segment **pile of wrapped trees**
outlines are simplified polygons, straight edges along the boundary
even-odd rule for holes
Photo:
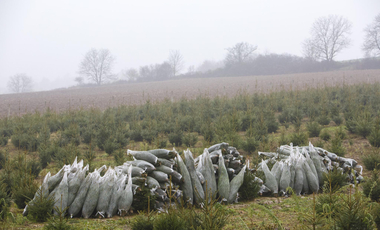
[[[220,143],[205,149],[202,155],[194,159],[190,151],[186,149],[182,157],[174,150],[158,149],[146,151],[136,151],[128,150],[127,154],[132,155],[134,159],[114,168],[103,166],[87,174],[89,166],[83,166],[83,159],[78,163],[76,158],[73,164],[64,166],[58,173],[53,176],[49,172],[45,177],[42,184],[34,197],[24,209],[24,215],[28,215],[28,206],[32,205],[40,196],[51,197],[55,200],[54,206],[66,211],[70,217],[81,217],[88,218],[92,216],[111,217],[117,214],[125,215],[133,205],[134,196],[143,186],[150,189],[151,194],[157,195],[155,208],[160,209],[171,203],[169,197],[174,197],[179,200],[183,199],[185,203],[201,205],[206,196],[210,198],[219,194],[220,199],[229,203],[234,202],[237,198],[237,193],[243,182],[245,170],[244,159],[234,147],[230,147],[227,143]],[[105,170],[104,176],[100,174]]]
[[[361,175],[362,171],[362,166],[358,165],[355,160],[338,156],[321,148],[315,147],[309,142],[309,146],[298,147],[298,146],[293,147],[292,144],[280,146],[275,153],[271,152],[260,152],[257,154],[266,156],[268,159],[262,161],[258,166],[258,170],[262,170],[265,176],[265,183],[262,187],[261,192],[271,192],[275,194],[285,195],[287,193],[286,189],[290,186],[297,195],[304,194],[317,193],[323,184],[323,174],[331,170],[338,170],[349,173],[348,174],[347,182],[354,183],[355,177],[359,184],[363,179]],[[274,164],[270,171],[267,165],[269,162]],[[360,169],[360,172],[359,172],[355,169]]]

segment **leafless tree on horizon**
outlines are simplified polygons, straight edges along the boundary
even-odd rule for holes
[[[257,50],[257,46],[252,45],[246,42],[241,42],[234,45],[235,46],[226,49],[228,52],[225,58],[225,63],[226,65],[235,64],[240,64],[248,60],[252,57],[253,52]]]
[[[374,21],[365,28],[365,38],[362,49],[367,57],[376,57],[380,56],[380,14],[379,14],[375,17]]]
[[[112,72],[113,65],[115,61],[115,57],[113,57],[108,49],[102,49],[98,50],[94,48],[87,52],[84,58],[80,64],[79,70],[78,72],[89,80],[95,82],[99,86],[107,80],[111,80],[115,79],[115,75]]]
[[[316,61],[320,59],[320,55],[317,51],[316,47],[313,44],[313,40],[311,39],[306,39],[302,44],[302,51],[305,58],[312,61]]]
[[[306,57],[310,57],[327,61],[332,62],[336,55],[340,52],[345,48],[347,48],[351,43],[349,36],[351,32],[352,24],[349,20],[337,15],[330,15],[318,18],[313,24],[311,30],[311,38],[305,40],[303,44],[303,52]]]
[[[33,85],[33,83],[32,78],[23,73],[19,74],[17,74],[13,76],[11,76],[9,80],[7,85],[9,90],[14,93],[19,93],[28,92],[32,91]]]
[[[170,65],[172,69],[173,78],[174,77],[175,77],[183,70],[184,66],[184,62],[183,57],[179,50],[171,50],[169,55],[168,62]]]
[[[137,69],[133,68],[131,68],[129,69],[123,70],[122,73],[123,77],[127,79],[125,80],[132,82],[137,81],[138,77],[139,79],[139,74]]]

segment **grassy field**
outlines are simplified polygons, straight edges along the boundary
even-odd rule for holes
[[[227,229],[231,230],[236,229],[253,229],[254,227],[257,229],[276,229],[278,222],[274,219],[272,215],[277,217],[284,229],[296,229],[300,224],[298,220],[300,210],[297,210],[296,206],[297,204],[304,207],[301,211],[311,211],[312,207],[309,205],[313,200],[312,194],[309,196],[304,196],[297,200],[291,197],[289,198],[283,198],[263,197],[250,202],[243,202],[227,206],[226,209],[229,215],[229,220],[227,224],[223,229]],[[131,230],[131,224],[138,214],[136,213],[126,217],[117,217],[106,219],[91,219],[75,218],[69,220],[69,224],[76,229],[100,229]],[[7,229],[39,229],[47,224],[33,222],[24,217],[22,217],[21,210],[14,210],[15,220],[14,222],[8,221],[4,227]],[[259,206],[262,206],[271,211],[267,212],[263,211]],[[156,216],[161,214],[153,214]]]
[[[273,86],[265,88],[260,86],[269,85],[264,81],[257,81],[254,85],[256,91],[238,90],[245,78],[225,78],[217,81],[226,84],[236,82],[228,88],[220,88],[214,79],[189,79],[173,82],[182,86],[174,87],[178,95],[185,96],[178,100],[170,100],[171,94],[166,94],[160,99],[160,92],[169,92],[168,88],[163,91],[149,90],[156,93],[157,100],[145,100],[152,97],[152,92],[141,97],[134,95],[142,101],[124,105],[129,103],[108,103],[109,109],[103,110],[107,100],[98,100],[95,108],[87,109],[78,103],[89,103],[79,97],[75,100],[71,100],[60,110],[48,109],[48,103],[41,107],[41,100],[30,97],[29,106],[34,112],[19,116],[11,116],[0,119],[0,144],[1,162],[0,177],[12,199],[8,221],[4,222],[3,228],[19,228],[36,229],[46,225],[31,221],[21,215],[22,211],[16,201],[24,199],[16,194],[34,194],[43,177],[49,172],[56,173],[64,164],[71,163],[76,155],[93,169],[102,165],[115,166],[128,159],[125,153],[126,149],[145,150],[157,148],[175,148],[180,152],[187,148],[197,155],[212,144],[224,141],[235,147],[250,160],[252,168],[260,160],[257,155],[257,151],[275,151],[281,144],[296,143],[304,146],[309,142],[333,152],[338,151],[346,157],[355,159],[360,165],[365,165],[365,157],[372,154],[379,155],[379,149],[376,147],[379,139],[380,86],[377,82],[379,73],[374,71],[337,72],[330,76],[338,76],[336,81],[328,81],[328,74],[308,74],[309,80],[303,79],[306,75],[285,76],[282,83],[270,77],[265,77]],[[280,222],[285,229],[297,229],[309,223],[304,215],[313,213],[313,194],[300,197],[260,197],[252,201],[245,201],[223,207],[230,217],[224,229],[276,229]],[[109,219],[81,219],[75,218],[69,221],[71,225],[79,229],[129,229],[137,213],[135,212],[126,217],[117,217]],[[208,92],[197,96],[197,89],[192,93],[179,93],[188,82],[197,80],[210,83],[206,87],[216,84],[215,88],[208,88]],[[53,99],[57,102],[74,92],[74,91],[46,92],[64,95]],[[372,171],[365,167],[363,173],[366,178],[370,177]],[[33,94],[15,96],[14,102]],[[321,78],[316,85],[309,86],[317,76]],[[11,95],[1,96],[11,104]],[[9,114],[18,114],[17,109],[11,109]],[[285,85],[292,77],[295,84]],[[324,138],[322,133],[327,133],[331,138]],[[20,103],[20,115],[24,113]],[[112,93],[119,96],[116,90]]]

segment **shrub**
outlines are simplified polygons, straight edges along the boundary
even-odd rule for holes
[[[20,134],[13,135],[11,141],[13,145],[17,148],[30,151],[31,152],[36,151],[38,146],[38,141],[36,135],[32,134],[24,133]]]
[[[128,132],[124,130],[119,130],[121,131],[117,131],[115,135],[115,142],[122,148],[126,146],[127,144],[128,146],[129,140],[129,134]]]
[[[335,123],[337,125],[338,125],[342,124],[343,120],[343,118],[341,116],[337,115],[338,116],[333,116],[332,119]]]
[[[335,192],[345,185],[347,185],[347,173],[342,173],[342,171],[336,167],[334,166],[333,170],[329,171],[328,173],[324,173],[323,176],[323,180],[324,184],[323,185],[324,190],[329,191]]]
[[[241,130],[244,131],[245,131],[252,126],[252,124],[256,123],[257,119],[253,114],[247,113],[241,117]]]
[[[343,126],[338,126],[340,127],[336,129],[335,132],[335,136],[337,136],[342,140],[346,139],[347,135],[347,134]]]
[[[155,146],[158,148],[166,148],[167,146],[167,139],[163,137],[159,136],[157,136],[155,140]]]
[[[0,170],[3,168],[6,161],[6,156],[3,151],[0,150]]]
[[[307,124],[307,127],[309,134],[310,137],[318,137],[322,128],[317,122],[311,122]]]
[[[298,120],[292,124],[294,124],[295,131],[298,132],[300,131],[301,125],[302,124],[301,120]]]
[[[143,141],[143,138],[141,134],[141,129],[134,129],[136,130],[131,130],[130,137],[130,139],[136,141],[136,142]]]
[[[47,166],[51,161],[51,155],[49,151],[48,152],[48,147],[44,146],[40,146],[38,152],[39,152],[39,156],[40,164],[42,168],[46,168]]]
[[[43,127],[38,134],[38,141],[40,145],[43,144],[47,145],[50,141],[50,130],[46,125],[44,126]]]
[[[317,198],[317,201],[315,205],[315,209],[316,213],[320,215],[324,213],[326,209],[326,206],[329,207],[329,211],[332,215],[336,210],[336,208],[339,202],[339,195],[336,193],[327,190],[323,192],[325,193],[320,194]]]
[[[154,221],[154,230],[170,230],[187,229],[188,226],[186,221],[179,216],[177,212],[171,211],[168,213],[163,213],[157,216]]]
[[[27,217],[32,220],[38,222],[45,222],[50,218],[53,207],[55,202],[54,201],[54,196],[50,195],[49,196],[45,196],[43,195],[41,190],[37,190],[37,198],[31,202],[32,203],[28,205],[28,215]]]
[[[329,141],[331,137],[331,136],[327,130],[325,129],[323,129],[319,136],[322,140],[327,141]]]
[[[65,218],[65,213],[67,209],[68,208],[64,209],[56,207],[54,209],[57,214],[58,212],[58,216],[54,216],[51,218],[49,220],[48,225],[47,223],[44,227],[44,229],[49,230],[69,230],[74,229],[68,222],[68,220],[66,216]]]
[[[363,184],[363,191],[364,195],[370,198],[371,200],[376,201],[380,201],[380,184],[379,171],[378,171],[375,169],[372,173],[371,178],[370,178],[365,182]]]
[[[4,189],[10,197],[12,189],[17,181],[15,181],[15,171],[11,161],[7,158],[6,159],[5,164],[4,164],[0,174],[0,184],[3,184],[0,186],[4,186],[5,187]]]
[[[379,118],[376,118],[375,125],[372,129],[372,130],[368,138],[369,141],[372,146],[376,147],[380,147],[380,122]]]
[[[346,119],[345,125],[346,125],[348,131],[352,133],[356,133],[356,128],[357,124],[356,121],[351,118],[352,119]]]
[[[244,151],[248,152],[250,154],[256,151],[259,145],[259,144],[254,137],[249,137],[246,139],[247,140],[243,142],[243,146],[242,146]]]
[[[114,152],[113,151],[114,160],[117,165],[122,165],[125,161],[125,154],[123,150],[124,149],[120,149],[118,150]]]
[[[370,120],[363,117],[362,119],[358,118],[360,120],[356,122],[356,130],[355,128],[356,133],[364,138],[365,138],[371,133],[373,124],[372,123]]]
[[[266,128],[267,126],[267,131],[268,133],[272,133],[277,131],[279,127],[279,124],[276,119],[273,112],[272,112],[265,118]]]
[[[41,167],[40,163],[36,160],[34,159],[32,159],[27,161],[27,168],[26,168],[28,173],[33,176],[35,177],[33,178],[37,178],[41,170],[42,170]]]
[[[103,146],[104,150],[108,155],[112,155],[114,151],[118,148],[117,144],[114,142],[112,138],[109,138],[104,144]]]
[[[81,136],[83,141],[83,143],[88,144],[92,142],[92,139],[94,139],[94,135],[95,136],[93,132],[95,132],[92,129],[88,128],[86,130],[82,132]]]
[[[7,193],[6,186],[6,184],[1,181],[0,182],[0,220],[5,220],[7,216],[7,212],[9,211],[10,201],[10,199]]]
[[[54,160],[56,164],[60,167],[64,167],[62,166],[66,164],[70,164],[74,161],[75,157],[80,157],[80,152],[77,146],[73,144],[69,144],[69,145],[63,148],[61,147],[57,147],[59,148],[55,150],[58,151],[55,153]]]
[[[134,210],[141,211],[148,211],[148,206],[153,208],[156,200],[156,195],[152,195],[148,187],[142,186],[141,189],[141,191],[137,191],[135,195],[133,197],[133,201],[132,206]],[[148,204],[149,201],[149,206]]]
[[[188,133],[183,136],[183,142],[186,146],[187,147],[194,147],[195,145],[198,141],[198,135],[195,133]]]
[[[338,155],[339,156],[344,157],[344,156],[346,152],[345,148],[342,145],[342,140],[338,137],[340,136],[335,136],[331,141],[331,145],[329,149],[329,151]]]
[[[77,124],[71,124],[69,127],[62,132],[63,145],[69,144],[69,143],[73,144],[77,146],[80,144],[80,136],[79,129]]]
[[[257,197],[259,196],[258,191],[259,193],[260,187],[259,183],[255,181],[255,175],[249,171],[248,171],[244,174],[244,178],[242,186],[239,188],[239,192],[240,198],[242,201],[253,200]]]
[[[8,137],[4,136],[0,136],[0,146],[3,146],[7,145],[8,141]]]
[[[241,136],[237,133],[239,132],[232,131],[231,132],[225,135],[224,135],[223,139],[220,139],[220,141],[224,141],[223,140],[230,144],[232,146],[237,147],[235,148],[240,148],[241,146],[241,141],[242,143]]]
[[[184,115],[179,118],[179,125],[181,129],[182,130],[190,132],[192,132],[193,127],[194,127],[196,122],[193,116],[188,115]]]
[[[375,151],[373,152],[372,152],[363,156],[362,159],[363,163],[367,170],[374,170],[376,167],[376,169],[380,169],[380,153]]]
[[[0,136],[8,137],[8,138],[12,136],[13,132],[13,128],[9,126],[3,126],[0,130]]]
[[[284,145],[289,144],[289,141],[286,135],[285,134],[285,129],[282,129],[281,131],[280,140],[279,138],[279,143],[280,145]]]
[[[169,142],[173,145],[177,146],[177,147],[182,145],[182,137],[183,135],[181,130],[178,129],[168,135]]]
[[[291,135],[290,140],[293,144],[295,146],[297,146],[306,145],[308,141],[308,135],[306,133],[302,132],[296,132]]]
[[[335,224],[336,229],[359,229],[357,230],[375,229],[375,223],[373,218],[368,207],[369,203],[367,199],[364,198],[362,194],[356,186],[355,191],[356,192],[352,193],[352,185],[350,185],[349,192],[348,194],[340,194],[340,201],[336,208],[333,217]]]
[[[282,113],[278,115],[278,119],[281,124],[283,124],[287,122],[289,122],[289,118],[287,113],[289,112],[287,110],[283,110],[285,111],[282,111]]]
[[[150,145],[156,136],[157,134],[157,131],[155,130],[149,129],[151,130],[147,129],[143,129],[141,132],[141,137],[142,135],[143,140],[147,141]]]
[[[288,122],[295,123],[298,121],[301,121],[303,117],[301,110],[300,110],[296,108],[286,107],[278,117],[279,122],[283,124]]]
[[[328,125],[330,122],[330,120],[327,115],[321,115],[317,120],[320,125]]]
[[[317,148],[318,147],[323,148],[324,146],[324,141],[319,138],[314,144]]]
[[[85,151],[84,156],[84,157],[89,165],[90,170],[88,171],[92,171],[92,163],[93,161],[96,157],[95,153],[92,149],[92,147],[90,143],[89,150]]]
[[[376,147],[380,147],[380,127],[378,128],[376,128],[372,129],[372,130],[368,138],[369,141],[372,146]]]
[[[210,143],[213,142],[216,136],[215,130],[214,129],[212,125],[206,124],[208,125],[202,126],[201,131],[202,135],[204,136],[204,140]]]
[[[378,229],[380,228],[380,204],[375,202],[370,203],[371,213],[377,226],[377,230]]]
[[[42,150],[45,149],[47,155],[48,155],[53,159],[58,155],[59,155],[60,150],[61,151],[63,151],[63,148],[60,147],[58,141],[56,142],[52,142],[49,146],[43,145],[41,147]]]
[[[347,173],[342,173],[338,168],[334,166],[333,170],[323,174],[323,194],[319,195],[316,202],[315,207],[316,213],[321,214],[325,212],[326,208],[326,204],[329,208],[328,212],[334,213],[336,210],[339,203],[340,198],[338,193],[337,192],[339,189],[347,184],[346,179],[347,181]]]
[[[142,213],[141,213],[133,219],[131,224],[132,230],[153,230],[153,218],[149,215],[145,215]]]
[[[7,204],[5,199],[4,198],[0,198],[0,221],[6,221],[9,211],[10,207],[9,209],[9,204]]]
[[[187,220],[191,229],[202,229],[217,230],[222,229],[227,223],[229,219],[229,214],[227,210],[224,206],[217,202],[217,200],[213,198],[212,199],[208,199],[208,195],[212,197],[213,194],[205,193],[205,200],[211,200],[208,202],[204,202],[204,204],[201,208],[200,212],[195,212],[193,209],[190,213],[191,218],[187,218]]]
[[[103,127],[101,128],[100,128],[97,134],[96,139],[96,143],[99,149],[104,150],[105,146],[104,146],[106,141],[109,139],[110,135],[110,133],[105,129],[107,128]]]
[[[19,209],[23,209],[25,207],[26,203],[30,201],[34,196],[38,188],[37,184],[34,182],[32,178],[25,178],[20,182],[19,181],[18,185],[13,187],[13,196],[14,202],[17,206]]]
[[[11,143],[17,148],[19,148],[20,144],[21,135],[13,135],[11,138]]]

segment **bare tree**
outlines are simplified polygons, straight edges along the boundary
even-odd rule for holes
[[[227,54],[225,58],[225,63],[226,65],[235,64],[240,64],[244,62],[245,62],[251,58],[253,53],[257,48],[257,46],[254,46],[246,42],[242,42],[235,44],[233,47],[227,48],[228,53]]]
[[[311,30],[311,38],[306,40],[303,44],[303,50],[304,54],[309,55],[311,50],[313,54],[312,56],[326,61],[333,61],[334,57],[341,51],[349,46],[351,41],[348,36],[351,33],[352,23],[346,19],[341,16],[333,15],[327,15],[329,16],[318,18],[313,24]]]
[[[191,76],[192,75],[196,74],[195,73],[195,67],[196,66],[192,65],[190,66],[189,66],[186,74]]]
[[[103,83],[107,80],[111,80],[115,79],[115,75],[112,73],[112,69],[115,59],[111,54],[108,49],[102,49],[98,50],[94,49],[90,49],[92,50],[88,51],[81,63],[79,69],[79,73],[86,77],[89,80],[94,82],[99,85]]]
[[[302,46],[303,52],[304,57],[309,60],[314,61],[318,61],[316,60],[320,59],[319,52],[317,52],[316,48],[313,43],[313,40],[309,39],[307,39],[303,42]]]
[[[9,90],[12,92],[17,93],[29,92],[32,91],[33,83],[32,79],[28,76],[25,74],[17,74],[15,75],[10,77],[10,78],[7,85]]]
[[[373,56],[375,57],[380,56],[380,14],[378,14],[373,22],[365,28],[365,34],[366,34],[364,43],[362,48],[365,53],[365,55],[369,57]]]
[[[133,68],[129,68],[131,69],[124,70],[122,74],[127,80],[128,81],[137,81],[138,77],[139,79],[139,74],[137,70]]]
[[[171,50],[169,55],[168,62],[170,65],[172,69],[172,73],[173,77],[175,77],[183,70],[184,66],[184,62],[182,54],[177,50]]]

